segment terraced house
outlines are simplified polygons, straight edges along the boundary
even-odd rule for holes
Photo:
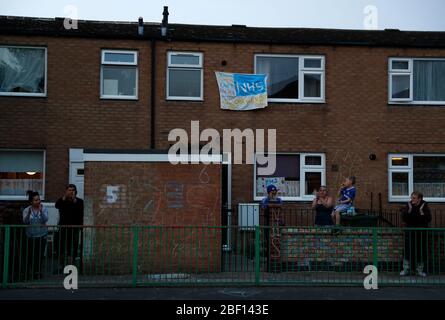
[[[334,193],[346,175],[357,176],[357,208],[395,209],[408,200],[411,191],[420,190],[433,209],[444,209],[445,198],[445,32],[345,30],[293,28],[255,28],[242,25],[222,26],[169,24],[166,14],[162,23],[100,21],[78,21],[77,28],[65,29],[63,18],[47,19],[0,16],[0,198],[4,207],[25,198],[26,189],[37,189],[49,206],[60,196],[67,182],[75,183],[86,204],[86,223],[100,225],[127,224],[224,226],[228,221],[226,208],[246,203],[258,203],[265,195],[265,178],[277,178],[284,206],[308,208],[315,188],[325,184]],[[199,121],[200,129],[213,128],[222,134],[223,129],[276,129],[277,166],[271,176],[260,176],[256,164],[231,164],[225,153],[214,157],[214,164],[171,165],[166,154],[173,142],[167,138],[171,129],[182,128],[190,133],[191,121]],[[268,74],[268,107],[252,111],[221,110],[219,91],[215,76],[219,72]],[[432,222],[439,226],[445,219],[436,213]],[[220,247],[219,241],[210,251]]]
[[[68,181],[82,183],[82,150],[103,149],[123,153],[127,151],[168,150],[172,143],[167,136],[172,128],[190,129],[190,121],[198,120],[201,128],[228,128],[277,129],[277,169],[274,175],[281,178],[283,201],[303,203],[311,199],[314,185],[325,184],[335,190],[345,175],[357,175],[358,206],[369,207],[371,192],[376,200],[380,192],[385,207],[406,200],[413,189],[422,191],[428,201],[439,204],[445,201],[445,141],[443,132],[445,95],[445,32],[425,32],[271,28],[252,28],[240,25],[214,26],[165,24],[166,34],[161,33],[161,24],[154,23],[118,22],[78,21],[78,29],[65,29],[63,19],[43,19],[3,16],[0,20],[1,42],[0,134],[1,162],[0,196],[3,201],[23,198],[26,188],[33,187],[40,191],[46,201],[54,201]],[[247,112],[221,111],[214,71],[241,73],[267,73],[269,104],[265,109]],[[258,201],[264,194],[254,165],[233,165],[231,169],[231,199],[233,203]],[[32,177],[25,172],[36,172]]]

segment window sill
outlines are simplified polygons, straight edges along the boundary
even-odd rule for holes
[[[17,93],[0,93],[0,96],[3,97],[19,97],[36,98],[47,98],[47,94],[35,94]]]
[[[109,100],[113,100],[130,101],[137,101],[139,100],[138,97],[115,97],[102,96],[101,95],[100,100],[106,101]]]
[[[445,203],[445,198],[439,198],[441,199],[435,198],[430,198],[424,197],[426,198],[422,199],[428,203]],[[405,200],[401,199],[389,199],[389,202],[392,203],[406,203],[409,201],[409,197],[408,196]]]
[[[428,103],[422,102],[388,102],[388,105],[391,106],[411,107],[445,107],[445,102],[433,102],[435,103],[429,102]]]
[[[305,198],[284,197],[280,197],[278,194],[278,197],[284,202],[282,203],[297,202],[312,202],[314,198],[313,196],[309,196]],[[254,201],[261,201],[267,196],[262,196],[264,197],[254,197]]]
[[[319,105],[326,104],[326,102],[325,100],[321,101],[292,101],[286,100],[280,101],[274,100],[272,101],[268,100],[268,103],[271,104],[314,104]]]
[[[177,101],[178,102],[204,102],[204,99],[202,98],[166,98],[166,101],[173,102]]]

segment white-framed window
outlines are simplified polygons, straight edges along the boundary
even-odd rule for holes
[[[267,74],[267,79],[268,101],[273,102],[279,102],[292,103],[296,102],[311,103],[323,103],[325,100],[325,56],[319,56],[287,55],[269,54],[255,54],[255,74]]]
[[[203,54],[195,52],[167,52],[167,72],[166,95],[167,100],[188,100],[203,101]]]
[[[268,185],[273,184],[279,189],[278,195],[284,201],[309,201],[314,199],[314,191],[326,183],[325,154],[321,153],[276,153],[276,165],[274,173],[266,176],[258,174],[258,168],[267,166],[267,164],[263,165],[259,165],[259,163],[266,163],[260,158],[265,156],[261,154],[255,154],[254,175],[254,200],[260,200],[267,196],[266,189]]]
[[[0,200],[23,200],[27,199],[26,194],[27,189],[39,192],[41,199],[44,199],[45,183],[45,150],[20,150],[0,149]]]
[[[389,200],[393,202],[402,201],[408,201],[410,195],[414,190],[423,193],[425,201],[438,202],[445,202],[445,154],[390,154],[388,160]]]
[[[389,58],[389,72],[389,103],[426,104],[445,104],[445,58],[441,59],[433,58]]]
[[[102,50],[101,55],[101,69],[100,92],[100,97],[103,99],[138,99],[138,51],[116,50]]]
[[[15,46],[0,46],[0,96],[26,96],[45,97],[47,93],[47,48],[39,47]]]

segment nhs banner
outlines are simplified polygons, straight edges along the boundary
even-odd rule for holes
[[[266,82],[267,76],[260,74],[239,74],[215,72],[219,88],[220,96],[221,109],[234,110],[250,110],[263,108],[267,106],[267,86]]]

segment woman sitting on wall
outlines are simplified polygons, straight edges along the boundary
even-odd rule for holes
[[[315,197],[312,203],[312,209],[316,209],[315,226],[329,226],[333,225],[333,221],[331,215],[333,208],[333,202],[334,204],[333,198],[329,195],[328,190],[326,186],[320,186],[317,192],[316,191]]]

